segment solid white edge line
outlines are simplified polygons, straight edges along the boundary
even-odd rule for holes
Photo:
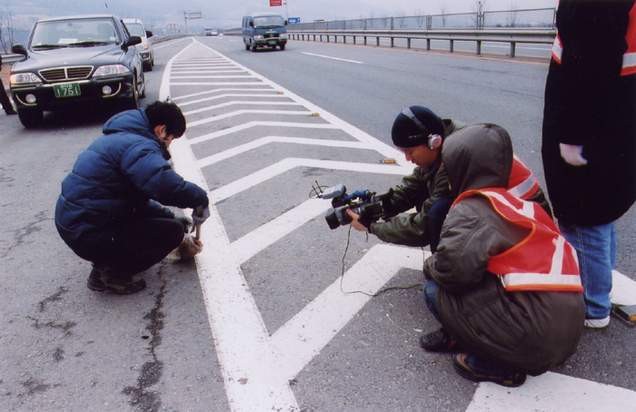
[[[299,409],[293,393],[286,378],[277,372],[278,366],[269,362],[279,356],[273,353],[269,341],[269,335],[260,313],[240,268],[231,253],[229,240],[216,207],[210,203],[210,218],[201,228],[201,237],[206,246],[195,258],[209,321],[223,377],[229,406],[234,411],[277,410],[295,411]],[[209,191],[206,181],[198,167],[187,138],[182,138],[175,141],[171,146],[176,170],[186,179]],[[163,76],[160,98],[164,99],[169,95],[170,87],[169,76]],[[191,48],[192,44],[179,53]],[[236,339],[227,339],[231,335]]]

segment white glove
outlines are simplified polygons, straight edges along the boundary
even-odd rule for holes
[[[197,208],[193,210],[192,217],[192,219],[194,227],[198,226],[204,223],[210,216],[210,212],[208,207],[197,207]]]
[[[564,144],[560,143],[559,145],[561,158],[563,158],[565,162],[573,166],[583,166],[587,165],[588,161],[582,156],[583,146]]]

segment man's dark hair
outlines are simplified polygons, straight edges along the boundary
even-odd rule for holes
[[[153,129],[159,125],[165,125],[167,134],[172,135],[176,138],[180,137],[185,133],[186,127],[186,120],[180,108],[175,103],[169,102],[156,101],[150,105],[145,109],[145,112],[150,124],[151,129]]]

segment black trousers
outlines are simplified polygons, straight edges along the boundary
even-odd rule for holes
[[[96,236],[92,234],[84,239],[81,238],[75,241],[65,241],[78,256],[99,266],[105,266],[111,268],[114,276],[129,277],[136,273],[146,270],[163,259],[169,253],[183,241],[185,231],[182,223],[176,219],[164,218],[142,218],[133,220],[115,228],[113,235]]]

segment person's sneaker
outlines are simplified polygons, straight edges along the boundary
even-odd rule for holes
[[[526,374],[522,372],[508,372],[499,374],[487,371],[478,370],[470,366],[468,359],[470,355],[462,353],[455,356],[453,362],[456,372],[463,377],[474,382],[491,382],[508,387],[517,387],[522,385],[526,380]]]
[[[586,328],[596,329],[600,329],[605,328],[609,325],[610,321],[610,316],[606,316],[608,317],[597,319],[585,319],[584,324]]]
[[[441,328],[431,333],[425,334],[420,336],[419,342],[421,347],[425,350],[429,352],[452,352],[458,350],[458,346],[457,341],[451,338],[446,331],[442,328]]]

